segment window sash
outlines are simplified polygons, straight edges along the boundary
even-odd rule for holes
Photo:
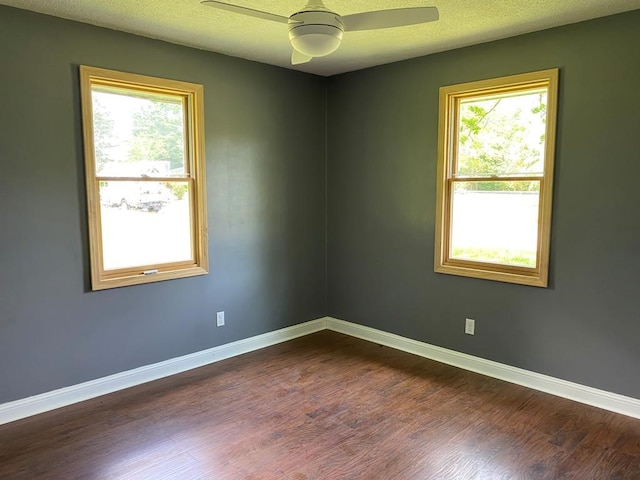
[[[196,231],[194,214],[196,202],[194,188],[194,179],[190,178],[160,177],[96,177],[96,183],[95,188],[100,189],[100,183],[106,181],[112,184],[131,182],[150,183],[187,183],[189,195],[188,197],[189,209],[189,230],[191,238],[190,258],[179,261],[155,263],[141,263],[134,266],[118,268],[105,268],[104,263],[104,251],[102,223],[102,204],[100,204],[100,238],[101,244],[100,268],[103,278],[108,279],[116,279],[128,276],[144,274],[145,271],[156,270],[159,272],[170,271],[183,268],[196,267],[198,264],[197,257],[197,253],[194,247],[194,235]]]
[[[485,182],[489,181],[494,182],[530,181],[539,183],[538,193],[540,200],[543,196],[544,184],[544,178],[539,176],[531,176],[526,178],[515,176],[508,177],[475,177],[451,178],[447,179],[446,208],[446,217],[445,221],[447,226],[445,241],[443,247],[445,249],[444,254],[449,265],[458,266],[465,268],[470,268],[479,267],[485,270],[498,272],[503,271],[515,274],[535,275],[539,274],[541,261],[540,256],[541,252],[539,246],[543,233],[542,224],[539,220],[543,214],[542,210],[543,206],[543,201],[538,201],[538,221],[536,239],[536,256],[535,267],[529,267],[493,262],[485,262],[478,260],[472,260],[457,258],[452,255],[453,198],[454,184],[459,183]]]

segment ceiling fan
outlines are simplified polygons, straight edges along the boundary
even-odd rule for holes
[[[295,65],[309,62],[312,58],[325,56],[336,50],[340,46],[344,31],[355,31],[379,29],[424,23],[438,20],[439,16],[437,7],[408,7],[366,12],[342,16],[326,8],[321,0],[309,0],[304,8],[287,17],[216,0],[201,0],[202,4],[228,11],[288,25],[290,39],[293,49],[291,63]]]

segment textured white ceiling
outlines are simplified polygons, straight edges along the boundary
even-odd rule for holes
[[[332,54],[295,67],[290,66],[291,49],[286,25],[236,14],[201,5],[198,0],[0,0],[0,4],[12,6],[216,52],[325,76],[331,75],[553,27],[640,8],[640,0],[357,0],[325,0],[325,6],[341,15],[391,8],[419,6],[437,6],[440,14],[440,21],[421,25],[363,32],[346,32],[341,47]],[[305,5],[307,0],[224,0],[232,3],[281,15],[287,17]]]

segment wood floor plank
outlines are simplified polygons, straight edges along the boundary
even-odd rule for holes
[[[519,480],[523,479],[640,480],[640,421],[503,382],[337,333],[324,331],[86,402],[0,426],[0,478],[10,480],[140,480],[145,479],[213,480],[350,480]]]

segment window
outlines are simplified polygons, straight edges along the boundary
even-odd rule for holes
[[[548,284],[548,272],[558,80],[558,69],[443,87],[440,90],[435,263],[436,272],[544,287]]]
[[[204,274],[208,271],[203,129],[203,87],[200,85],[82,66],[80,71],[92,286],[96,290]]]

